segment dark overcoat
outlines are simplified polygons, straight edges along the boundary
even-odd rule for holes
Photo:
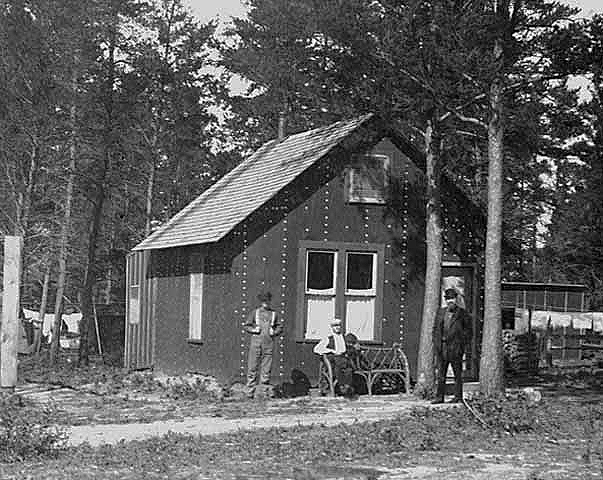
[[[435,354],[439,356],[442,354],[443,342],[446,341],[448,355],[455,357],[462,357],[466,346],[470,345],[472,326],[471,318],[465,309],[457,306],[451,320],[448,332],[444,333],[444,321],[447,308],[445,307],[438,310],[435,321],[433,334]]]

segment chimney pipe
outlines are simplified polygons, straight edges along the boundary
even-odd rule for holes
[[[281,111],[279,114],[278,125],[278,142],[282,142],[284,139],[286,135],[285,131],[286,129],[286,119],[285,112]]]

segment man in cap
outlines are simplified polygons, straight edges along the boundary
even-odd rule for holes
[[[471,334],[471,319],[466,310],[460,307],[457,302],[457,291],[453,288],[447,288],[444,293],[446,307],[440,308],[437,313],[433,333],[436,364],[437,387],[436,396],[433,403],[442,403],[444,399],[446,376],[448,365],[452,365],[455,381],[455,392],[453,402],[461,402],[463,398],[462,387],[462,361],[465,348],[470,344]]]
[[[274,348],[274,339],[283,333],[283,325],[282,321],[276,312],[271,308],[270,304],[272,296],[270,292],[263,292],[258,295],[260,306],[249,313],[245,325],[245,329],[251,335],[248,359],[247,388],[247,396],[253,399],[258,381],[258,371],[260,383],[264,386],[268,386],[270,381],[271,368],[272,364],[272,356]]]
[[[355,349],[358,343],[355,336],[351,334],[344,335],[342,331],[342,321],[338,318],[334,318],[330,324],[332,332],[318,343],[314,348],[314,353],[327,356],[333,368],[334,382],[336,379],[338,392],[345,396],[354,396],[354,391],[352,384],[353,366],[347,351],[353,345]]]

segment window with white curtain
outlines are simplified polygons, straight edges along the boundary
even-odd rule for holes
[[[346,331],[354,333],[361,340],[374,340],[376,290],[377,254],[373,252],[346,252],[346,272],[345,305]]]
[[[300,243],[300,259],[304,259],[300,266],[300,288],[300,298],[298,320],[299,324],[298,331],[304,340],[314,340],[322,338],[330,333],[330,321],[337,316],[344,322],[345,332],[354,333],[360,340],[371,341],[379,341],[380,331],[379,327],[382,308],[382,287],[378,284],[383,282],[383,260],[384,250],[382,245],[304,241]]]
[[[306,306],[306,325],[305,338],[323,338],[329,331],[330,321],[335,317],[337,252],[331,251],[309,250],[306,253],[306,269],[305,284]]]

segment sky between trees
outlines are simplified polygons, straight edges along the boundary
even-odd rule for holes
[[[217,16],[223,21],[227,21],[232,16],[240,16],[244,14],[245,8],[242,4],[241,0],[222,0],[218,1],[212,0],[187,0],[186,2],[191,7],[193,11],[202,21],[206,21]],[[603,2],[600,0],[567,0],[563,3],[583,9],[584,16],[591,16],[595,13],[603,13]]]

